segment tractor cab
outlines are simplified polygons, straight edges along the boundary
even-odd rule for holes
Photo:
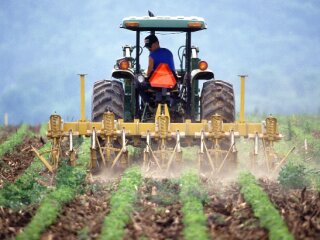
[[[125,120],[132,120],[136,117],[142,121],[151,119],[155,112],[149,109],[155,109],[158,103],[164,103],[169,106],[171,115],[179,121],[185,118],[191,118],[196,119],[200,114],[199,80],[210,80],[214,78],[213,72],[208,69],[208,64],[204,61],[198,58],[199,49],[191,44],[191,36],[193,32],[200,31],[206,29],[206,24],[203,18],[197,17],[153,17],[147,16],[143,17],[130,17],[124,18],[120,27],[135,32],[136,41],[134,46],[127,45],[123,47],[123,57],[118,59],[111,76],[124,82],[125,90],[125,97],[132,103],[125,106]],[[145,32],[156,35],[161,32],[180,33],[185,33],[185,41],[178,50],[178,57],[180,62],[174,65],[179,66],[173,74],[165,64],[159,66],[148,79],[141,66],[141,55],[145,48],[143,48],[143,39],[141,40],[141,32]],[[166,46],[172,51],[171,46]]]

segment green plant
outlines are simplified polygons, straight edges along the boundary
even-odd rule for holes
[[[281,185],[287,188],[302,188],[311,185],[309,181],[306,167],[302,164],[297,164],[290,162],[287,163],[287,164],[282,167],[279,173],[278,180],[279,181]]]
[[[126,170],[121,179],[118,189],[112,196],[110,201],[111,207],[110,213],[105,218],[103,225],[101,234],[99,239],[122,239],[124,233],[124,228],[130,219],[130,214],[133,209],[133,205],[137,198],[137,191],[142,182],[142,176],[139,168],[133,167]]]
[[[181,190],[179,195],[181,201],[183,205],[182,210],[183,216],[183,220],[184,227],[183,232],[184,238],[188,240],[197,239],[208,239],[208,234],[206,224],[207,219],[203,212],[203,208],[202,201],[206,198],[204,192],[200,186],[200,182],[198,177],[196,173],[192,172],[186,172],[181,177]]]
[[[294,239],[290,233],[287,227],[283,221],[279,213],[270,201],[270,200],[266,192],[260,187],[255,178],[252,174],[247,172],[244,172],[239,175],[239,182],[241,186],[241,192],[246,200],[251,206],[253,210],[255,216],[258,217],[260,222],[262,226],[269,230],[269,238],[272,240],[276,240],[280,239],[285,240],[289,240]]]
[[[156,188],[157,194],[153,195],[151,190],[150,193],[146,198],[154,203],[155,203],[166,206],[178,202],[179,198],[179,197],[177,193],[178,189],[178,183],[173,180],[175,179],[165,179],[161,180],[150,178],[145,180],[146,185],[151,186]]]
[[[32,133],[29,131],[29,127],[25,124],[22,124],[19,128],[16,133],[12,134],[7,140],[0,145],[0,157],[1,157],[6,153],[12,151],[15,146],[23,142],[24,137]]]
[[[13,208],[19,207],[27,204],[39,202],[42,198],[45,193],[49,191],[48,189],[37,182],[40,177],[40,173],[43,168],[42,162],[35,157],[31,164],[19,178],[13,183],[6,183],[0,191],[0,206],[3,206]],[[51,148],[51,144],[47,142],[47,144],[43,146],[39,151],[44,152]],[[47,154],[45,157],[49,156]]]
[[[78,157],[77,166],[71,167],[66,165],[62,166],[58,169],[57,178],[57,188],[53,191],[48,194],[41,203],[34,216],[31,221],[24,230],[24,231],[17,236],[17,239],[39,239],[41,234],[47,226],[51,225],[56,219],[61,209],[63,204],[70,201],[75,197],[76,193],[80,191],[85,180],[87,168],[87,161],[90,155],[90,140],[85,140],[81,146],[82,151],[80,152]]]

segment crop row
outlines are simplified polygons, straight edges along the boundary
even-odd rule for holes
[[[90,153],[90,141],[85,140],[81,146],[81,150],[79,153],[78,162],[76,167],[73,167],[66,165],[60,167],[56,177],[56,189],[46,195],[46,196],[42,201],[40,205],[31,221],[27,226],[22,233],[17,236],[17,239],[38,239],[43,231],[56,220],[57,217],[63,204],[72,200],[79,191],[85,180],[86,176],[87,168],[87,164]]]
[[[279,213],[270,200],[268,196],[264,191],[259,185],[253,175],[249,173],[242,173],[239,178],[239,182],[241,186],[241,192],[244,196],[245,200],[250,204],[254,212],[255,216],[259,218],[261,225],[266,228],[269,232],[269,239],[281,239],[285,240],[294,239],[292,235],[289,232],[287,227],[283,221]]]
[[[205,215],[204,216],[202,201],[205,197],[204,192],[201,190],[199,178],[196,173],[191,172],[187,172],[180,178],[181,184],[180,199],[182,203],[183,222],[184,226],[183,234],[185,239],[189,240],[196,239],[202,240],[203,239],[208,239],[208,234],[206,225],[207,219]]]
[[[38,239],[43,231],[50,225],[55,222],[63,204],[72,200],[79,191],[84,182],[86,174],[86,165],[89,155],[89,151],[80,154],[78,167],[74,167],[62,166],[57,173],[56,189],[48,193],[41,203],[33,219],[20,235],[16,239]],[[142,181],[142,176],[138,167],[128,168],[124,173],[118,186],[118,190],[112,194],[110,202],[110,212],[105,218],[102,228],[100,239],[122,239],[124,235],[126,225],[130,222],[130,217],[137,199],[137,193]],[[204,214],[203,209],[203,204],[206,200],[207,196],[201,189],[201,184],[197,175],[190,172],[181,176],[179,180],[180,184],[180,190],[179,197],[182,204],[182,221],[184,225],[183,233],[184,239],[208,239],[207,218]],[[247,203],[250,204],[255,215],[259,220],[262,226],[269,230],[269,239],[293,239],[281,217],[278,212],[269,200],[268,196],[259,185],[253,175],[248,173],[239,175],[239,183],[241,186],[241,191]],[[82,147],[90,144],[84,143]],[[83,149],[89,149],[87,146]]]
[[[133,205],[137,199],[137,193],[138,189],[142,182],[142,176],[139,168],[134,167],[128,169],[123,175],[119,184],[118,190],[113,194],[110,201],[111,209],[109,214],[105,218],[103,225],[101,234],[99,239],[121,239],[124,235],[125,225],[129,222],[131,213],[133,210]]]
[[[12,151],[16,145],[20,144],[27,135],[31,134],[31,132],[29,130],[29,126],[24,124],[20,126],[16,133],[10,135],[8,139],[0,145],[0,157],[1,157],[6,153]]]

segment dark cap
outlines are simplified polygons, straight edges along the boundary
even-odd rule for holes
[[[158,42],[158,38],[153,34],[152,34],[148,36],[144,39],[145,44],[144,47],[149,48],[151,47],[153,43]]]

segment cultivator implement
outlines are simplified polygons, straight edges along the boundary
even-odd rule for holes
[[[49,170],[53,173],[58,167],[62,153],[61,146],[63,139],[68,139],[69,145],[67,155],[73,167],[76,163],[76,154],[73,144],[73,136],[80,136],[91,137],[91,155],[90,168],[96,168],[98,163],[108,168],[120,167],[125,168],[129,163],[128,144],[135,146],[144,146],[143,157],[143,165],[147,170],[154,165],[158,169],[169,171],[174,164],[179,166],[182,162],[183,146],[192,146],[196,144],[199,146],[198,158],[199,168],[203,167],[219,174],[228,162],[236,163],[237,154],[236,139],[242,137],[252,139],[253,145],[253,156],[251,162],[253,168],[256,163],[258,154],[260,149],[259,145],[261,142],[264,150],[265,164],[269,173],[276,167],[279,162],[278,156],[273,147],[275,142],[281,139],[277,125],[277,119],[272,116],[267,117],[263,123],[249,123],[244,121],[244,106],[241,101],[240,120],[233,123],[224,123],[221,116],[217,114],[212,115],[211,119],[198,122],[192,122],[188,119],[181,123],[175,123],[171,122],[168,108],[166,104],[158,104],[154,122],[149,123],[141,122],[137,118],[132,122],[126,122],[122,119],[115,120],[115,115],[111,112],[104,112],[102,122],[91,122],[85,119],[84,100],[84,75],[80,75],[81,87],[81,119],[75,122],[64,122],[58,114],[51,115],[48,125],[47,137],[52,141],[52,147],[50,151],[50,160],[44,159],[43,154],[34,149],[37,155]],[[241,76],[241,88],[244,88],[244,76]],[[244,96],[244,90],[241,95]]]

